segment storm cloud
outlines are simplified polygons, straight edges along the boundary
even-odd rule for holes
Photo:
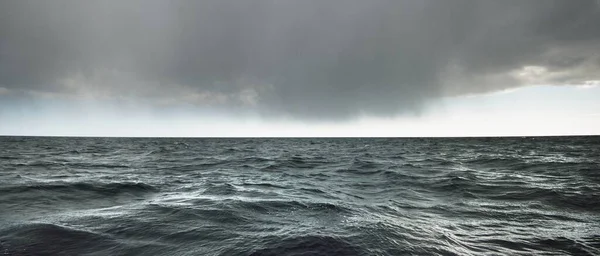
[[[218,108],[222,111],[254,111],[268,117],[287,116],[303,120],[348,119],[359,115],[382,116],[417,112],[440,97],[491,92],[532,84],[573,85],[596,83],[600,80],[600,2],[593,0],[370,0],[245,0],[161,1],[147,0],[101,1],[57,0],[47,1],[21,0],[17,1],[0,1],[0,99],[10,97],[125,100],[134,100],[156,107],[184,104]]]

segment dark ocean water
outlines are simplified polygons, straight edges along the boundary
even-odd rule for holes
[[[566,255],[600,255],[600,137],[506,138],[407,139],[177,139],[0,137],[0,255]]]

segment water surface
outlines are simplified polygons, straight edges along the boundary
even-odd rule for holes
[[[0,254],[5,255],[480,255],[600,255],[600,137],[591,137],[408,139],[398,138],[378,139],[208,139],[0,137]]]

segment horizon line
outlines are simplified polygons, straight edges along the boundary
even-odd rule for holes
[[[12,135],[0,134],[0,137],[17,137],[40,138],[129,138],[152,139],[359,139],[363,138],[376,139],[433,139],[437,138],[441,139],[458,138],[530,138],[567,137],[600,137],[600,134],[587,134],[565,135],[480,135],[458,136],[109,136],[87,135]]]

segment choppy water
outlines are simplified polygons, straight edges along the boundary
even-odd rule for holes
[[[484,254],[501,255],[600,255],[600,137],[428,139],[169,139],[0,137],[0,255],[480,255]]]

